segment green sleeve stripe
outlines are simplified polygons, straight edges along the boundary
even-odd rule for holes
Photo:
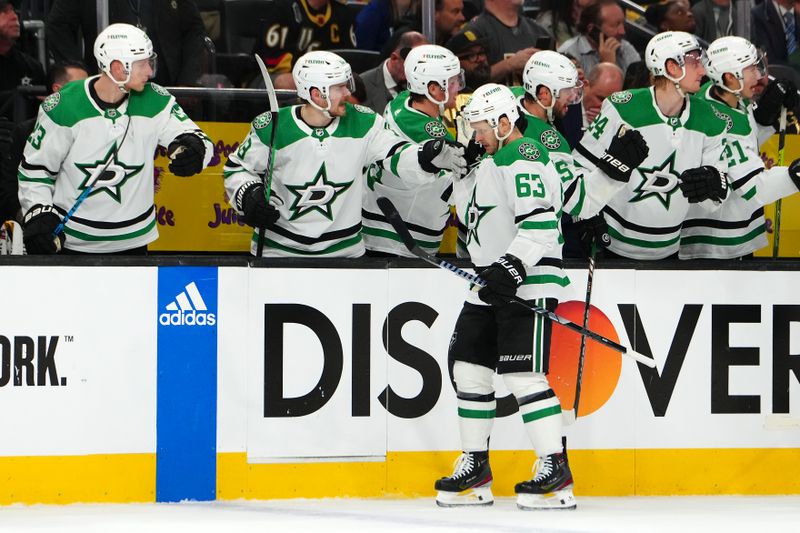
[[[560,276],[548,274],[538,275],[526,276],[525,280],[522,284],[527,285],[540,285],[550,283],[564,287],[570,284],[570,279],[566,276]]]
[[[390,163],[390,170],[395,176],[399,176],[397,168],[398,166],[401,154],[410,146],[410,144],[406,144],[398,150],[391,158]]]
[[[463,418],[482,419],[491,419],[495,418],[496,414],[496,409],[488,410],[479,410],[460,408],[459,406],[458,411],[458,416]]]
[[[570,210],[570,214],[574,216],[578,216],[583,209],[584,201],[586,196],[585,187],[584,181],[582,176],[577,178],[580,182],[576,185],[579,189],[579,198],[574,208]]]
[[[147,233],[153,229],[156,223],[155,216],[147,226],[133,232],[116,235],[104,235],[100,236],[87,234],[67,227],[64,228],[64,232],[70,236],[81,240],[95,242],[116,241],[132,239],[138,237]]]
[[[558,222],[555,220],[547,220],[545,221],[523,221],[520,226],[520,229],[527,230],[558,229]]]
[[[664,241],[653,241],[633,238],[622,235],[615,229],[609,226],[608,231],[609,235],[613,238],[627,244],[640,247],[653,249],[658,248],[664,248],[673,245],[679,241],[680,237],[679,235],[671,239]]]
[[[223,171],[223,179],[226,179],[235,174],[241,172],[247,172],[247,170],[245,169],[236,169],[238,170],[227,171]]]
[[[526,423],[541,419],[547,417],[555,415],[560,415],[562,411],[560,405],[556,405],[549,407],[545,408],[522,415],[523,422]]]
[[[359,233],[358,235],[342,241],[322,250],[316,251],[305,250],[289,247],[276,242],[270,239],[265,238],[264,243],[269,247],[293,254],[311,256],[316,256],[334,253],[340,250],[357,245],[361,240],[361,236]],[[258,233],[255,231],[250,241],[256,243],[258,238]]]
[[[362,233],[377,237],[381,237],[403,243],[402,239],[394,232],[386,230],[364,226],[362,226]],[[423,241],[415,239],[415,243],[421,247],[433,249],[438,249],[440,245],[440,241]]]
[[[18,172],[17,176],[19,181],[28,182],[38,183],[42,183],[50,185],[55,185],[55,179],[51,178],[32,178],[28,177],[23,174]]]
[[[752,198],[756,193],[757,191],[756,187],[754,187],[742,195],[741,196],[743,199],[748,200]]]

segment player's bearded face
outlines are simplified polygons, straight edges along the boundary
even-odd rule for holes
[[[487,154],[491,155],[497,152],[499,146],[499,142],[492,127],[491,127],[487,121],[483,121],[470,124],[475,133],[475,139],[485,150]]]
[[[758,65],[751,65],[742,71],[743,78],[742,82],[741,96],[750,99],[754,96],[758,88],[760,81],[764,76]]]
[[[352,94],[347,83],[331,86],[329,90],[330,108],[329,113],[333,116],[344,116],[345,112],[345,107],[346,97]]]

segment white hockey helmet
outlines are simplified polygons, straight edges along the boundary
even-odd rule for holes
[[[735,36],[727,36],[714,40],[706,52],[706,61],[705,65],[707,74],[713,81],[715,85],[738,96],[743,88],[742,84],[744,76],[743,71],[754,64],[758,71],[759,79],[764,77],[767,73],[764,57],[751,42],[741,37]],[[740,88],[732,90],[725,86],[723,78],[725,73],[730,73],[740,82]]]
[[[534,53],[527,62],[523,71],[523,83],[525,91],[540,105],[545,109],[549,120],[553,121],[553,108],[562,91],[570,91],[566,104],[570,105],[579,103],[583,96],[583,82],[579,80],[577,68],[569,58],[557,52],[545,50]],[[550,90],[553,100],[550,106],[544,106],[537,98],[537,88],[543,85]]]
[[[154,76],[156,71],[156,56],[154,52],[152,42],[144,31],[132,25],[121,23],[117,23],[107,26],[95,39],[93,51],[99,69],[117,83],[121,90],[126,91],[124,86],[129,81],[133,63],[142,60],[150,60]],[[111,73],[111,65],[113,61],[119,61],[122,65],[127,74],[126,80],[122,81],[114,79]]]
[[[439,105],[443,105],[449,100],[449,87],[453,78],[457,86],[457,90],[463,89],[465,85],[464,78],[464,73],[459,60],[450,50],[441,46],[428,44],[417,46],[411,49],[404,61],[404,67],[407,87],[410,93],[424,95],[433,102]],[[429,93],[428,86],[432,82],[437,83],[446,93],[443,101],[435,101]]]
[[[306,101],[316,108],[327,114],[330,109],[330,87],[341,84],[347,84],[347,88],[351,93],[355,91],[355,87],[353,79],[351,66],[341,57],[334,53],[326,51],[313,51],[305,54],[298,59],[292,70],[292,74],[296,87],[298,97]],[[327,108],[322,108],[313,102],[310,94],[312,88],[317,88],[327,101]]]
[[[648,42],[645,53],[646,66],[653,76],[663,76],[676,83],[685,77],[685,55],[690,52],[696,51],[700,53],[702,59],[704,52],[696,37],[689,33],[677,31],[668,31],[657,34]],[[673,78],[668,75],[665,63],[670,59],[675,61],[681,68],[683,72],[680,78]]]
[[[515,96],[508,87],[494,83],[488,83],[480,87],[474,92],[460,113],[468,123],[486,121],[494,132],[496,138],[502,143],[511,133],[514,125],[519,117],[519,112]],[[501,137],[498,132],[499,120],[505,115],[511,123],[512,127],[507,134]]]

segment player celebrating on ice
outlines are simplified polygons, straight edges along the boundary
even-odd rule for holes
[[[421,247],[434,254],[438,251],[450,212],[449,207],[452,188],[452,173],[447,173],[435,181],[425,185],[408,184],[389,170],[372,167],[370,171],[370,182],[365,199],[363,229],[366,248],[378,252],[409,257],[413,257],[377,207],[376,198],[383,195],[391,200],[409,227],[415,240]],[[389,103],[384,113],[386,126],[402,138],[415,143],[422,143],[431,139],[444,139],[454,141],[441,118],[444,109],[452,107],[460,89],[464,87],[464,75],[458,58],[448,49],[435,45],[422,45],[411,49],[404,63],[408,90],[400,93]]]
[[[146,253],[146,245],[158,238],[154,205],[153,155],[158,145],[167,147],[171,160],[169,169],[178,176],[192,176],[207,166],[213,154],[213,146],[208,138],[189,118],[165,89],[148,81],[154,75],[156,58],[151,41],[142,30],[127,24],[113,24],[99,34],[93,46],[101,75],[71,83],[47,98],[41,105],[36,126],[27,141],[19,171],[19,198],[24,213],[24,243],[29,254],[47,254],[65,250],[80,253]],[[72,209],[75,213],[55,236],[65,216]]]
[[[707,203],[692,203],[681,233],[680,258],[685,259],[697,258],[728,259],[746,256],[767,245],[763,206],[796,192],[800,186],[800,159],[788,166],[774,166],[767,171],[760,156],[759,145],[776,131],[773,127],[782,107],[793,110],[798,102],[797,90],[789,80],[772,80],[759,100],[758,108],[754,111],[751,103],[760,80],[766,76],[766,67],[762,57],[753,44],[741,37],[729,36],[715,40],[707,50],[706,72],[711,80],[697,97],[709,102],[727,121],[726,143],[723,158],[727,163],[730,186],[724,201],[718,209],[710,208]],[[681,185],[690,201],[694,202],[725,193],[717,183],[701,182],[697,184],[686,181]]]
[[[717,166],[725,167],[720,161],[726,124],[707,102],[688,97],[700,90],[700,82],[705,72],[702,63],[703,52],[695,36],[682,32],[664,32],[653,37],[647,45],[645,56],[646,65],[654,77],[654,87],[614,93],[604,101],[600,112],[588,128],[575,152],[577,163],[590,170],[605,163],[599,157],[611,143],[621,125],[640,131],[649,148],[649,156],[634,171],[627,185],[611,199],[604,211],[611,239],[608,249],[616,255],[643,260],[654,260],[677,256],[681,229],[690,204],[679,190],[679,179],[697,182],[707,182],[718,189],[726,179]]]
[[[344,100],[354,88],[350,64],[332,52],[316,51],[303,55],[294,66],[293,75],[299,97],[305,101],[302,105],[280,108],[276,125],[268,112],[255,118],[249,133],[236,152],[230,156],[224,171],[225,187],[233,207],[244,216],[245,222],[255,228],[266,228],[263,256],[359,257],[365,250],[361,235],[362,197],[366,179],[362,170],[375,162],[410,184],[425,184],[435,180],[442,169],[461,173],[465,168],[463,148],[449,145],[442,139],[430,140],[418,147],[399,137],[385,128],[383,119],[368,108],[351,105]],[[268,167],[271,147],[275,156],[274,167],[270,177]],[[255,256],[258,236],[255,232],[251,248]],[[277,128],[273,139],[272,128]]]

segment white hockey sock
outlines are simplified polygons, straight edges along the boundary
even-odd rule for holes
[[[554,453],[558,453],[563,451],[561,439],[562,433],[562,419],[560,402],[558,398],[549,386],[545,375],[537,373],[516,373],[503,375],[507,387],[516,397],[524,425],[537,456],[541,458]]]
[[[494,421],[496,410],[496,403],[493,385],[493,370],[478,365],[457,361],[454,366],[453,373],[457,388],[457,395],[459,426],[463,451],[488,451],[488,441]]]

